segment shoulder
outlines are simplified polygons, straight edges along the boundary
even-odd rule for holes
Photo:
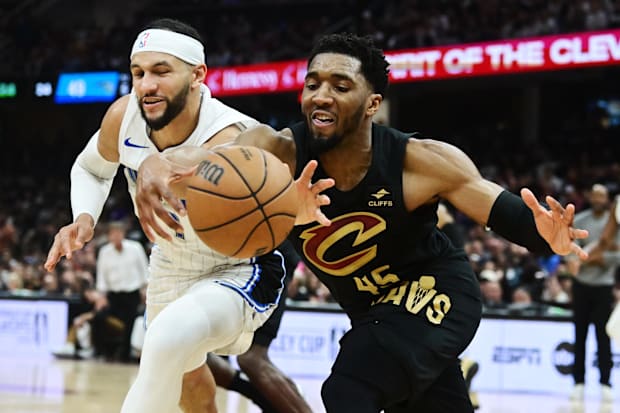
[[[246,114],[232,107],[217,99],[217,98],[210,97],[205,100],[201,106],[202,116],[212,119],[216,119],[224,117],[227,118],[232,117],[242,123],[246,128],[260,123],[257,120]]]
[[[108,145],[113,146],[117,142],[122,122],[124,116],[131,98],[134,96],[130,94],[131,95],[126,95],[118,99],[113,103],[110,106],[106,112],[101,123],[100,136],[100,142],[101,140]]]
[[[462,151],[453,145],[434,139],[427,139],[409,138],[407,145],[403,167],[403,191],[409,210],[414,209],[418,206],[442,198],[447,198],[454,204],[450,197],[455,191],[465,188],[469,188],[472,183],[479,182],[482,178],[478,170],[469,157]]]
[[[439,177],[467,175],[472,175],[479,176],[479,172],[469,157],[459,148],[451,144],[434,139],[427,139],[409,138],[406,149],[405,170],[415,172],[426,172]]]
[[[455,146],[437,139],[425,138],[420,138],[410,137],[407,146],[409,152],[423,154],[423,156],[431,156],[443,158],[456,154],[462,151]]]
[[[105,125],[110,127],[116,125],[120,128],[120,125],[127,109],[129,102],[133,95],[129,94],[121,97],[111,104],[107,110],[104,116],[102,123],[102,127]]]

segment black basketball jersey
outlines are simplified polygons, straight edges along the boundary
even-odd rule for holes
[[[332,222],[331,226],[323,226],[317,223],[294,227],[289,238],[307,265],[330,290],[332,294],[352,319],[360,315],[389,292],[408,281],[419,278],[433,261],[454,259],[466,264],[464,252],[454,248],[447,237],[437,229],[436,203],[421,206],[412,212],[407,211],[404,204],[402,174],[407,141],[413,135],[373,123],[372,130],[372,161],[366,175],[358,185],[350,191],[343,192],[333,187],[323,192],[331,198],[331,204],[321,209]],[[322,168],[317,154],[311,153],[309,143],[311,138],[304,122],[291,126],[297,149],[296,178],[310,159],[319,161],[313,180],[329,177]]]

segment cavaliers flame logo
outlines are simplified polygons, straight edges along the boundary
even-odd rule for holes
[[[348,235],[356,234],[351,246],[352,249],[373,238],[386,229],[386,223],[384,219],[377,215],[365,212],[355,212],[339,216],[332,220],[332,224],[328,226],[317,225],[302,232],[299,237],[304,240],[303,245],[303,252],[310,262],[324,272],[334,276],[346,276],[354,272],[375,258],[377,253],[377,244],[352,253],[339,259],[329,261],[325,258],[327,251],[339,241]]]

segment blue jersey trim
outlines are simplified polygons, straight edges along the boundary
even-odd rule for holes
[[[243,287],[238,286],[224,281],[215,281],[219,284],[232,289],[237,292],[258,312],[264,312],[268,310],[273,306],[277,305],[281,298],[284,285],[284,277],[286,277],[286,272],[284,264],[284,259],[282,255],[279,251],[275,250],[273,253],[279,256],[281,261],[281,266],[283,270],[283,275],[280,281],[280,288],[278,289],[278,293],[274,302],[265,304],[258,303],[251,295],[252,292],[260,280],[262,271],[261,266],[257,263],[255,258],[250,259],[253,266],[253,270],[252,275]]]
[[[137,171],[128,167],[126,167],[124,168],[128,171],[129,175],[133,182],[136,182],[137,180]]]

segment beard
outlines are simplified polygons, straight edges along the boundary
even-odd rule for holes
[[[164,98],[166,102],[166,109],[162,115],[154,119],[147,118],[142,104],[139,105],[142,117],[151,130],[156,131],[160,130],[167,126],[185,107],[187,102],[187,98],[189,93],[190,85],[186,84],[184,88],[171,99]]]
[[[334,148],[339,145],[342,141],[344,137],[342,134],[337,134],[330,137],[321,137],[314,134],[309,144],[311,153],[316,154],[320,154],[328,151]]]
[[[359,126],[364,115],[364,105],[361,105],[355,112],[344,124],[341,133],[337,132],[330,136],[321,136],[313,134],[309,146],[312,153],[319,154],[326,152],[340,145],[347,133],[354,133]],[[308,119],[308,126],[311,125],[311,119]],[[310,126],[307,127],[311,131]]]

